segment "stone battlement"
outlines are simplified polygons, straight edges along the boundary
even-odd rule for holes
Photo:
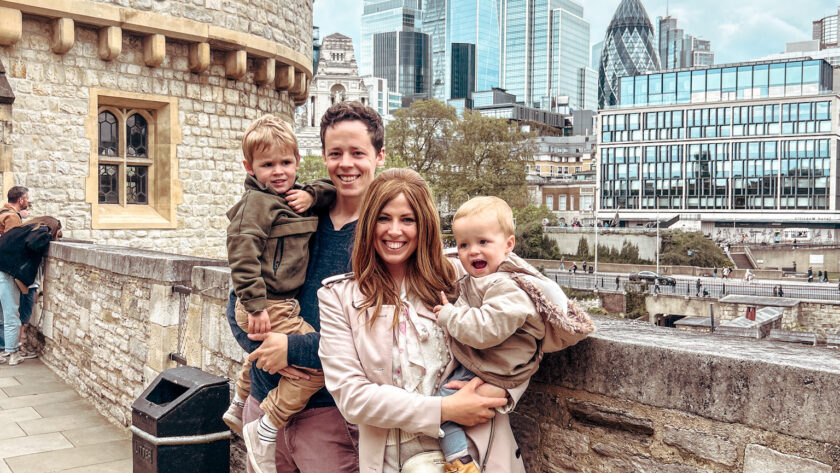
[[[596,334],[570,350],[548,355],[512,419],[530,472],[582,471],[587,472],[742,472],[795,471],[800,473],[840,471],[840,412],[833,403],[833,395],[840,390],[840,352],[833,349],[783,345],[765,341],[745,343],[742,339],[686,332],[600,317]],[[232,337],[224,315],[230,273],[222,261],[76,243],[53,243],[50,251],[40,321],[46,342],[43,359],[112,420],[127,426],[132,402],[160,371],[175,366],[168,353],[182,352],[189,364],[218,375],[234,377],[245,354]],[[239,444],[235,444],[234,465],[240,466]]]

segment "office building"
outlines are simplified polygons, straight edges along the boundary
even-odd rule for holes
[[[593,70],[597,71],[599,68],[604,41],[602,40],[592,46],[591,51],[590,62],[590,66]]]
[[[527,132],[532,132],[539,136],[567,136],[572,134],[573,129],[572,116],[568,113],[559,113],[527,106],[516,100],[516,96],[498,88],[487,91],[479,91],[472,94],[471,106],[473,110],[489,117],[506,119],[510,121],[519,123],[522,131]],[[453,100],[449,103],[458,109],[460,105]]]
[[[364,0],[360,31],[359,73],[363,76],[375,75],[373,69],[374,47],[373,38],[375,34],[402,31],[419,32],[422,25],[422,19],[421,0]]]
[[[501,0],[425,0],[424,6],[422,31],[430,35],[432,71],[432,97],[442,101],[453,99],[468,98],[471,91],[484,90],[499,86],[500,74],[500,44]]]
[[[819,41],[819,49],[831,48],[840,46],[839,34],[840,26],[840,7],[838,7],[837,13],[825,17],[819,20],[814,21],[812,27],[813,32],[812,39]]]
[[[606,32],[598,76],[598,107],[603,108],[614,105],[618,102],[618,78],[626,76],[631,76],[659,70],[660,66],[652,25],[640,0],[622,0],[617,9]]]
[[[313,48],[312,52],[313,56],[313,75],[317,73],[317,67],[320,57],[321,44],[320,39],[320,31],[319,27],[315,26],[313,28]]]
[[[634,225],[674,217],[699,219],[705,232],[719,237],[735,225],[742,231],[766,232],[770,227],[799,227],[837,229],[840,225],[840,195],[838,191],[838,154],[840,95],[834,88],[834,72],[826,61],[794,59],[743,63],[645,74],[620,78],[616,103],[599,114],[597,127],[600,183],[599,217],[612,219],[617,215],[621,225]]]
[[[407,31],[396,31],[375,34],[373,38],[374,53],[373,60],[373,76],[387,79],[391,91],[397,92],[402,95],[402,106],[407,107],[412,101],[431,98],[431,66],[430,43],[429,35],[424,33]]]
[[[573,108],[592,107],[579,92],[587,87],[580,82],[588,77],[579,70],[589,67],[589,23],[583,19],[583,6],[575,0],[504,0],[502,25],[502,48],[501,87],[516,95],[527,106],[555,111],[560,96],[569,98],[561,100]]]
[[[380,114],[385,122],[389,121],[392,117],[392,113],[397,109],[401,107],[402,101],[402,95],[389,91],[387,79],[370,76],[366,76],[362,78],[368,92],[368,104]]]
[[[662,70],[674,69],[699,66],[710,66],[714,64],[714,54],[711,50],[710,41],[700,39],[685,33],[683,29],[677,28],[677,18],[667,16],[658,20],[658,44],[660,63]]]

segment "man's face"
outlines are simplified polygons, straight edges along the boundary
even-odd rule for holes
[[[29,208],[30,202],[30,198],[28,193],[19,199],[18,204],[20,208],[20,210],[25,210]]]
[[[324,147],[323,156],[330,178],[336,187],[338,198],[361,198],[373,180],[376,167],[384,164],[385,150],[381,150],[377,153],[371,141],[370,135],[364,122],[357,120],[345,120],[337,123],[327,128],[324,138]]]

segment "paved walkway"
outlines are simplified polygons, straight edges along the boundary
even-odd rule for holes
[[[0,473],[44,473],[48,472],[99,473],[130,473],[132,469],[130,436],[127,430],[112,424],[38,359],[32,359],[15,366],[0,365]]]

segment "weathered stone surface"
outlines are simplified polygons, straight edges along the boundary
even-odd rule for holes
[[[579,421],[638,434],[649,435],[653,435],[654,431],[653,423],[647,419],[640,419],[632,416],[627,413],[604,406],[599,406],[591,403],[569,400],[568,404],[568,408],[573,417]]]
[[[751,444],[746,447],[743,473],[831,473],[833,468],[829,465],[814,460],[786,454],[777,451],[757,444]]]
[[[678,447],[682,450],[708,460],[731,466],[737,461],[738,454],[736,445],[720,437],[693,430],[678,429],[672,426],[666,425],[663,430],[663,440],[666,444]]]
[[[663,330],[643,323],[596,317],[597,332],[577,345],[557,353],[547,355],[534,381],[628,400],[646,405],[686,412],[718,421],[743,424],[817,441],[836,442],[840,437],[840,410],[826,410],[823,401],[840,391],[840,352],[828,348],[780,345],[767,342],[744,343],[743,340],[692,332]]]
[[[691,466],[676,464],[661,463],[650,458],[634,457],[629,460],[629,462],[632,466],[631,471],[638,473],[710,473],[710,470],[705,469],[701,469]]]

